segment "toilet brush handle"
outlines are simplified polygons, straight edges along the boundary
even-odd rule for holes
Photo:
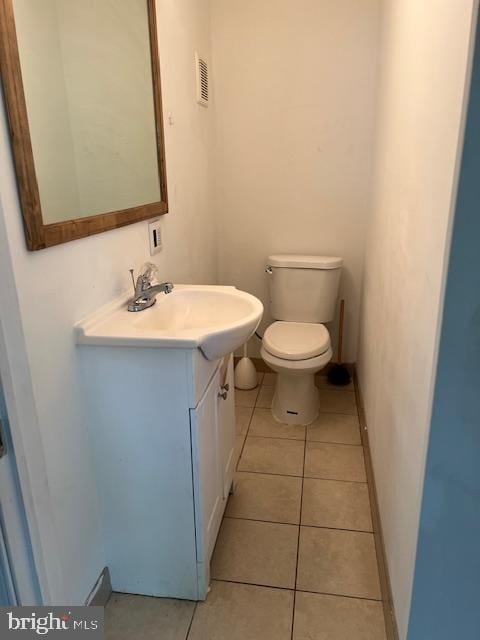
[[[345,302],[342,298],[340,305],[339,327],[338,342],[338,363],[341,364],[342,360],[343,333],[344,318]]]

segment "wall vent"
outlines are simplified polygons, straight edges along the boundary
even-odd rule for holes
[[[197,103],[205,107],[208,107],[209,101],[209,89],[208,66],[206,60],[201,57],[198,53],[195,54],[196,68],[196,95]]]

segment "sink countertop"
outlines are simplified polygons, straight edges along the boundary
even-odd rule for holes
[[[208,359],[218,358],[236,349],[249,339],[258,326],[263,313],[263,304],[256,298],[231,286],[201,285],[175,285],[173,292],[167,295],[160,293],[157,297],[157,303],[150,308],[136,313],[127,311],[127,304],[132,297],[132,293],[126,293],[86,317],[75,324],[75,336],[77,344],[92,345],[192,349],[199,348]]]

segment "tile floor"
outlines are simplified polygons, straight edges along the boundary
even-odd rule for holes
[[[262,374],[262,385],[253,391],[236,391],[237,459],[236,492],[229,500],[212,560],[212,586],[207,602],[198,603],[114,594],[106,608],[107,639],[180,640],[306,640],[386,640],[385,629],[365,468],[353,385],[340,389],[330,387],[325,377],[318,378],[323,410],[315,423],[305,428],[282,425],[273,420],[269,408],[273,393],[274,374]]]

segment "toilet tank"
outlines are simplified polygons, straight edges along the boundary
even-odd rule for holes
[[[339,285],[342,262],[342,258],[326,256],[280,255],[273,255],[268,258],[267,272],[269,276],[270,306],[272,317],[277,320],[300,322],[325,323],[333,320]]]

